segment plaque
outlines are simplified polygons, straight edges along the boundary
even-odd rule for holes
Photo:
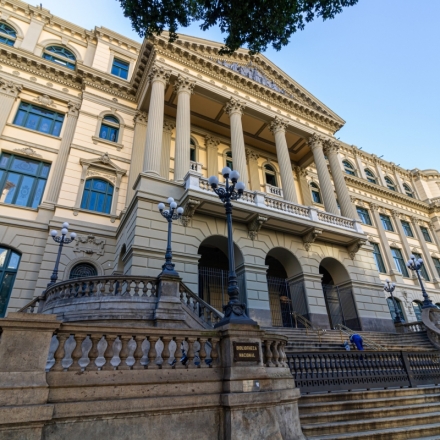
[[[255,342],[244,343],[240,342],[233,342],[234,361],[255,362],[260,362],[260,344]]]

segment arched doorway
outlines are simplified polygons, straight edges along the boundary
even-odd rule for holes
[[[340,262],[333,258],[326,258],[322,260],[319,268],[319,272],[322,276],[322,287],[331,328],[335,328],[337,324],[341,324],[353,330],[361,330],[360,322],[352,290],[351,280],[347,271]]]
[[[198,250],[198,252],[201,256],[198,267],[198,293],[201,298],[219,311],[223,311],[223,306],[227,304],[228,300],[227,287],[228,289],[228,282],[229,264],[227,254],[227,241],[226,237],[220,236],[211,236],[203,241]],[[235,265],[238,285],[240,292],[240,301],[246,305],[246,291],[244,271],[239,269],[243,264],[243,257],[241,251],[234,243]]]
[[[308,309],[301,266],[295,256],[287,250],[282,248],[274,248],[267,254],[265,263],[268,267],[266,276],[267,278],[272,325],[278,327],[303,327],[302,323],[295,319],[294,315],[298,314],[309,320]]]
[[[394,302],[391,297],[388,297],[387,300],[388,305],[392,319],[396,321],[397,314],[403,322],[405,319],[404,315],[401,301],[397,298],[394,298]],[[396,311],[396,307],[397,305],[397,309]]]

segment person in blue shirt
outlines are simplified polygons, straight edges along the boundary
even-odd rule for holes
[[[361,351],[364,350],[362,337],[358,334],[352,334],[350,338],[350,342],[355,344],[357,349]]]

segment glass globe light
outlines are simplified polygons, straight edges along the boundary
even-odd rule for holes
[[[52,230],[50,233],[51,236],[53,237],[57,236],[58,232],[57,230]]]
[[[209,185],[214,188],[218,186],[219,182],[218,178],[215,176],[210,176],[208,180]]]
[[[78,235],[74,232],[73,231],[70,235],[70,237],[73,241],[77,236]]]
[[[221,172],[221,173],[225,178],[230,175],[231,171],[232,170],[228,167],[224,167]]]
[[[164,203],[159,203],[158,206],[159,211],[162,212],[165,208],[165,207]]]
[[[184,211],[185,210],[181,207],[177,208],[177,211],[178,215],[182,215]]]
[[[170,203],[174,202],[174,198],[170,197],[167,199],[168,204],[172,204]]]
[[[233,170],[230,174],[230,178],[233,182],[237,182],[240,176],[241,175],[237,172],[239,171]]]
[[[68,233],[68,229],[67,228],[63,228],[61,231],[62,235],[66,235]]]
[[[239,183],[238,181],[235,187],[239,193],[243,192],[245,188],[245,186],[244,182],[240,181]]]
[[[170,203],[170,208],[173,209],[177,208],[177,203],[173,201]]]

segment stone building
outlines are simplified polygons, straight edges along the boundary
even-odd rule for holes
[[[0,316],[20,309],[44,290],[52,273],[58,248],[49,233],[67,221],[78,236],[74,243],[65,246],[60,261],[59,282],[74,277],[126,274],[156,276],[161,271],[166,243],[166,224],[156,206],[171,195],[185,210],[182,221],[173,226],[173,248],[176,267],[187,286],[219,310],[226,297],[226,226],[223,208],[206,180],[228,166],[239,172],[247,187],[242,199],[234,203],[234,237],[236,248],[236,266],[242,295],[251,317],[264,326],[289,326],[292,310],[301,314],[317,325],[328,328],[342,322],[352,329],[394,331],[390,310],[382,285],[386,277],[397,283],[396,294],[406,321],[418,321],[422,297],[416,277],[404,267],[411,253],[424,257],[424,275],[427,291],[435,303],[440,303],[440,174],[434,170],[408,170],[334,139],[345,121],[262,55],[251,56],[243,49],[228,57],[219,55],[221,44],[183,35],[171,45],[166,35],[139,43],[100,26],[89,31],[51,14],[48,10],[16,0],[3,0],[0,7]]]

